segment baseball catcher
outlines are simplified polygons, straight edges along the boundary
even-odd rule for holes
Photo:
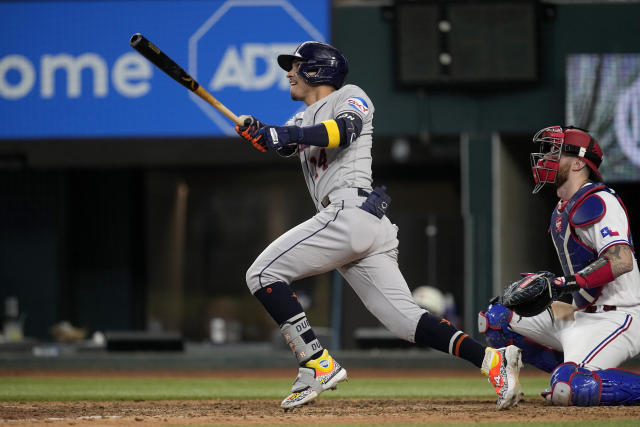
[[[479,314],[479,328],[492,346],[514,344],[522,348],[523,361],[551,373],[550,388],[541,393],[551,404],[586,406],[640,404],[640,374],[616,369],[620,364],[640,353],[640,274],[633,250],[633,243],[626,209],[616,192],[603,183],[599,170],[603,154],[598,142],[585,130],[572,127],[553,126],[541,130],[533,137],[534,143],[540,144],[540,152],[531,154],[535,193],[548,184],[554,184],[559,201],[552,213],[549,229],[563,272],[560,276],[544,271],[528,274],[508,286],[500,296],[491,301],[489,308]],[[570,304],[563,302],[568,296]]]

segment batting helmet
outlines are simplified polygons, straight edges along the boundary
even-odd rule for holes
[[[338,89],[342,86],[348,71],[348,64],[347,60],[339,50],[328,44],[315,41],[306,41],[299,45],[292,55],[284,54],[278,56],[277,59],[279,66],[286,71],[291,71],[294,60],[302,61],[298,70],[298,74],[302,77],[304,81],[311,85],[315,85],[326,84]]]
[[[532,193],[536,193],[547,183],[555,183],[559,165],[560,156],[564,153],[579,157],[583,160],[599,181],[603,179],[598,169],[603,160],[603,153],[597,141],[585,130],[570,126],[565,127],[557,126],[551,126],[538,131],[532,141],[540,144],[540,152],[531,154],[531,163],[534,180],[536,184]]]

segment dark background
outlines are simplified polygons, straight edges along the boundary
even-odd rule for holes
[[[25,316],[25,336],[46,340],[54,323],[66,320],[91,332],[115,330],[177,330],[190,340],[208,340],[210,318],[221,317],[242,324],[242,340],[268,340],[274,325],[247,291],[243,276],[259,252],[276,236],[315,213],[296,161],[258,152],[237,138],[213,139],[52,140],[1,141],[0,150],[0,300],[15,295]],[[568,53],[635,52],[640,40],[640,4],[534,4],[535,35],[532,52],[536,70],[520,79],[488,82],[481,72],[476,81],[456,82],[447,69],[430,67],[434,77],[422,85],[399,82],[398,64],[407,59],[398,56],[397,18],[393,4],[348,6],[336,1],[332,12],[333,42],[349,58],[351,71],[347,81],[365,88],[376,106],[374,145],[374,181],[387,186],[394,200],[389,216],[400,228],[400,266],[412,288],[428,284],[455,295],[461,325],[473,325],[475,312],[486,304],[502,277],[492,269],[492,196],[501,191],[502,200],[524,200],[524,213],[511,218],[507,208],[501,220],[515,222],[514,229],[536,236],[528,240],[513,234],[503,239],[502,247],[527,254],[533,246],[536,255],[504,274],[535,268],[559,271],[545,228],[555,199],[552,191],[532,199],[528,153],[536,148],[528,141],[539,128],[564,122],[565,99],[564,58]],[[302,280],[296,287],[310,297],[309,315],[313,324],[331,326],[332,275]],[[355,346],[352,333],[357,327],[378,325],[345,285],[341,344],[347,348]],[[500,136],[501,146],[529,186],[525,189],[492,180],[492,135]],[[632,229],[638,230],[638,183],[613,183],[631,214]],[[470,200],[475,221],[473,250],[465,249],[466,204]],[[410,157],[402,161],[392,154],[400,137],[410,146]],[[424,234],[428,223],[437,225],[435,252]],[[368,28],[364,36],[354,37],[353,24]],[[501,58],[508,53],[497,50],[490,53]],[[436,51],[451,42],[439,40]],[[463,157],[468,151],[474,155],[465,163]],[[469,137],[469,148],[460,142]]]

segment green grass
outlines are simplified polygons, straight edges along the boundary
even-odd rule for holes
[[[85,400],[99,401],[118,400],[138,400],[239,399],[281,399],[284,391],[288,390],[291,385],[290,379],[164,378],[85,378],[0,377],[0,401],[62,401]],[[494,391],[482,376],[475,378],[394,378],[374,379],[368,378],[354,379],[339,386],[340,393],[325,393],[326,398],[386,398],[390,397],[405,398],[446,397],[494,397]],[[547,378],[521,378],[524,393],[532,397],[549,384]]]

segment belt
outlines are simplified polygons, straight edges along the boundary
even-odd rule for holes
[[[321,202],[321,204],[325,209],[332,202],[330,199],[329,194],[325,195]],[[357,195],[363,197],[368,197],[370,193],[365,190],[361,188],[357,188]]]
[[[600,311],[602,312],[613,311],[617,310],[617,307],[613,305],[608,305],[596,306],[592,305],[587,307],[584,310],[585,313],[595,313]]]

